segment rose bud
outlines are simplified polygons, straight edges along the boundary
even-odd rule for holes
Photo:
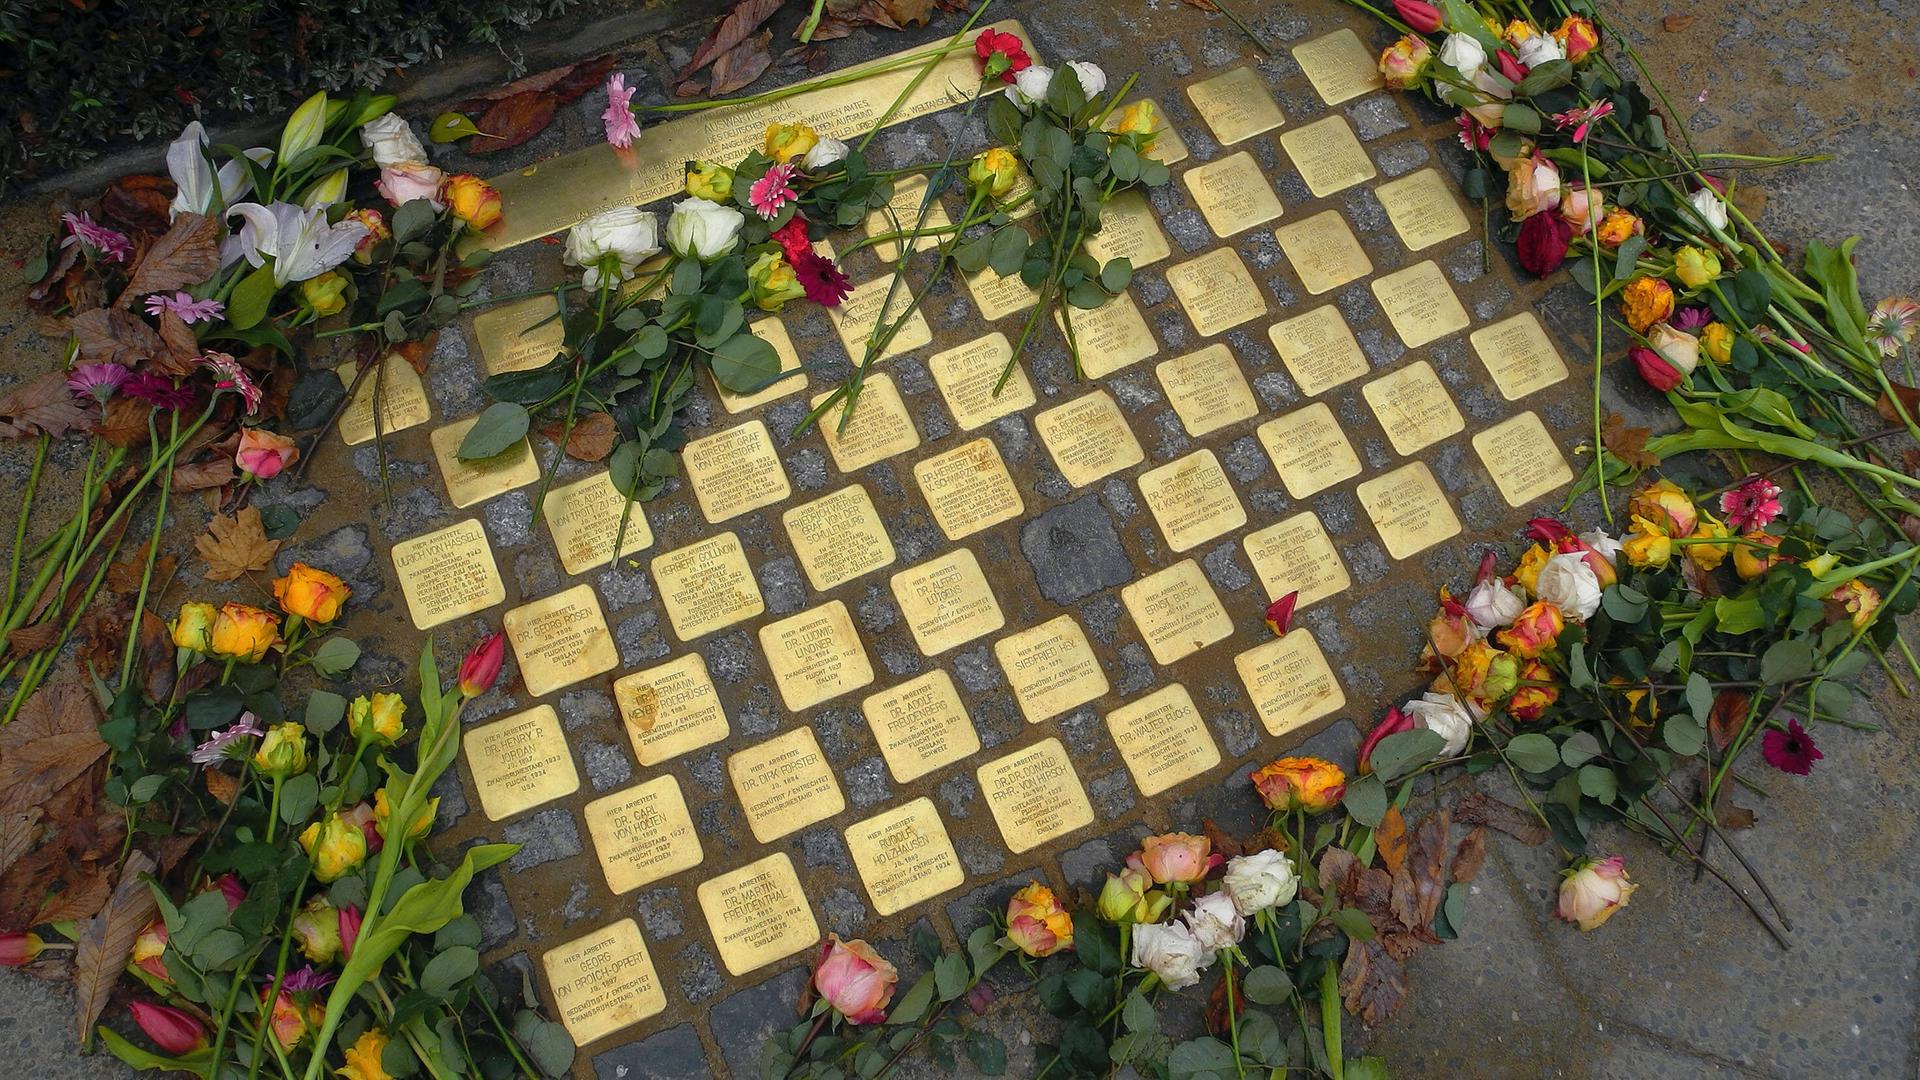
[[[217,614],[210,633],[210,652],[224,658],[253,663],[258,663],[279,639],[279,619],[271,613],[252,606],[230,602],[223,605]]]
[[[331,573],[296,562],[285,576],[273,581],[272,588],[277,603],[288,613],[321,625],[329,624],[336,619],[351,590],[342,579]]]
[[[1096,910],[1103,920],[1116,924],[1152,923],[1158,921],[1172,904],[1172,898],[1152,888],[1152,877],[1141,867],[1127,866],[1118,874],[1109,873],[1096,902]]]
[[[814,988],[827,1003],[851,1023],[857,1025],[872,1024],[884,1020],[898,977],[893,965],[874,951],[864,940],[844,942],[835,934],[830,933],[817,958],[813,980]]]
[[[1444,26],[1444,20],[1440,11],[1435,5],[1421,0],[1394,0],[1393,7],[1400,20],[1419,33],[1430,34],[1437,32]]]
[[[1379,743],[1388,736],[1410,730],[1414,727],[1413,717],[1395,706],[1390,708],[1385,716],[1368,735],[1359,749],[1357,771],[1363,775],[1371,772],[1370,755]]]
[[[1616,855],[1601,859],[1586,859],[1564,872],[1556,907],[1556,915],[1566,921],[1576,923],[1582,931],[1591,931],[1601,926],[1618,910],[1628,905],[1632,894],[1638,886],[1630,881],[1621,856]]]
[[[160,1050],[169,1055],[180,1057],[200,1049],[208,1043],[206,1027],[192,1015],[180,1009],[136,1000],[128,1006],[137,1025]]]
[[[1634,346],[1629,350],[1628,357],[1635,365],[1639,375],[1647,384],[1656,390],[1663,392],[1674,390],[1686,382],[1687,373],[1678,370],[1657,352],[1644,346]]]
[[[294,439],[255,427],[244,427],[235,454],[235,463],[242,472],[256,479],[267,480],[276,476],[299,457]]]
[[[1040,882],[1032,882],[1012,896],[1007,909],[1007,940],[1027,956],[1038,958],[1072,948],[1073,926],[1071,913],[1062,908],[1052,891]]]
[[[357,939],[362,921],[362,916],[359,908],[353,905],[337,909],[340,955],[343,960],[350,958],[354,944]]]

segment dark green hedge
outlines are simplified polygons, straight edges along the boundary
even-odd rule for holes
[[[238,116],[277,116],[315,90],[380,85],[395,70],[434,60],[463,42],[492,43],[517,62],[514,32],[573,5],[576,0],[8,0],[0,0],[0,188],[88,161],[114,142],[168,140],[191,118],[211,122]]]

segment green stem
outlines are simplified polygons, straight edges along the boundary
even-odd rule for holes
[[[175,462],[174,455],[168,455],[166,473],[160,489],[160,499],[156,514],[153,530],[147,545],[147,551],[141,582],[128,633],[117,692],[124,693],[130,683],[133,664],[160,544],[160,534],[165,524]],[[172,423],[171,437],[178,434],[178,412],[171,413]]]

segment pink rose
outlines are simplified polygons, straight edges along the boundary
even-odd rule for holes
[[[1178,832],[1146,837],[1142,842],[1142,850],[1129,858],[1130,865],[1137,858],[1140,866],[1159,884],[1199,882],[1217,863],[1211,853],[1211,843],[1206,837]]]
[[[244,473],[261,480],[270,480],[298,458],[298,450],[293,439],[259,428],[243,427],[235,456],[235,463]]]
[[[1618,910],[1626,906],[1637,885],[1631,882],[1625,869],[1623,857],[1616,855],[1601,859],[1586,859],[1566,872],[1559,890],[1556,913],[1559,918],[1577,924],[1582,931],[1590,931],[1602,925]]]
[[[845,942],[830,932],[817,959],[813,980],[815,989],[826,1002],[853,1024],[859,1025],[877,1023],[884,1019],[898,979],[897,971],[891,963],[879,955],[863,940]]]
[[[384,167],[375,185],[377,191],[395,207],[419,199],[427,199],[437,212],[446,208],[439,195],[444,179],[442,170],[434,166],[418,163],[402,162]]]

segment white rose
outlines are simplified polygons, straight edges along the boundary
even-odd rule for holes
[[[1520,592],[1495,577],[1475,586],[1468,596],[1464,604],[1470,618],[1484,630],[1508,626],[1525,610],[1526,602]]]
[[[1553,604],[1572,620],[1583,622],[1590,618],[1601,606],[1603,591],[1596,574],[1588,565],[1583,552],[1567,552],[1553,556],[1538,573],[1535,590],[1539,598]]]
[[[427,160],[426,152],[406,120],[390,112],[365,123],[359,131],[363,143],[372,153],[375,164],[382,168],[397,164],[424,164]]]
[[[1717,230],[1726,230],[1729,222],[1727,211],[1718,193],[1709,187],[1704,187],[1689,196],[1688,201],[1694,211],[1706,224]]]
[[[1223,890],[1197,898],[1192,907],[1183,917],[1196,940],[1209,952],[1217,952],[1236,946],[1245,934],[1245,922],[1231,894]]]
[[[592,216],[574,226],[568,235],[562,257],[567,264],[584,268],[583,283],[587,289],[597,289],[601,284],[600,276],[603,263],[609,260],[616,262],[614,283],[626,280],[640,263],[660,250],[657,220],[653,214],[634,207],[617,207]]]
[[[1201,972],[1210,966],[1214,957],[1199,941],[1187,926],[1178,922],[1162,924],[1139,924],[1133,930],[1131,962],[1133,966],[1153,972],[1167,989],[1177,991],[1198,984]]]
[[[706,262],[732,251],[745,220],[744,214],[734,208],[699,198],[689,198],[675,204],[666,227],[668,246],[680,256]]]
[[[1016,74],[1014,82],[1005,91],[1009,99],[1023,112],[1031,111],[1034,104],[1044,100],[1053,72],[1051,67],[1034,64]]]
[[[1103,70],[1098,65],[1083,61],[1070,61],[1066,66],[1074,72],[1084,93],[1090,98],[1104,91],[1107,84],[1107,78]]]
[[[1446,38],[1439,53],[1439,62],[1452,69],[1469,81],[1478,73],[1486,63],[1487,55],[1481,43],[1469,34],[1453,33]]]
[[[1649,343],[1655,351],[1683,375],[1689,375],[1699,364],[1699,346],[1697,337],[1674,328],[1666,322],[1654,324],[1648,335]]]
[[[1516,50],[1517,60],[1529,68],[1533,68],[1547,62],[1565,59],[1565,52],[1558,40],[1549,34],[1536,34],[1521,43]]]
[[[1458,754],[1467,746],[1473,723],[1473,716],[1453,694],[1427,692],[1419,701],[1408,702],[1404,710],[1413,717],[1417,725],[1441,735],[1446,741],[1439,756],[1450,757]]]
[[[1491,67],[1485,67],[1474,73],[1470,78],[1471,84],[1489,98],[1503,102],[1512,98],[1516,84],[1508,80],[1498,71]]]
[[[1292,861],[1282,852],[1270,848],[1230,859],[1221,882],[1242,916],[1250,916],[1258,912],[1290,903],[1297,893],[1298,879]]]
[[[1616,563],[1623,548],[1621,540],[1597,529],[1579,535],[1578,539],[1590,549],[1611,563]]]
[[[806,170],[821,170],[839,162],[846,158],[849,152],[848,144],[832,137],[822,135],[804,156],[802,164]]]

